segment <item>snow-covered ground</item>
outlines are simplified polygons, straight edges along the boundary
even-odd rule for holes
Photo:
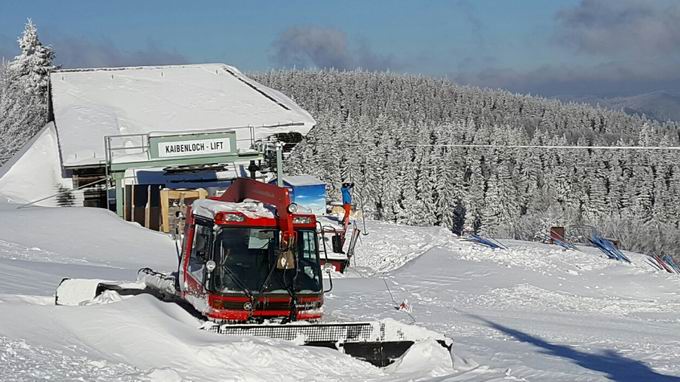
[[[628,253],[633,265],[607,260],[591,247],[572,252],[544,244],[507,241],[509,250],[490,250],[462,240],[438,228],[409,227],[368,221],[368,235],[362,236],[349,274],[334,277],[334,289],[326,297],[326,316],[332,320],[394,319],[439,331],[454,339],[454,364],[444,348],[428,343],[418,344],[399,362],[383,370],[331,350],[297,346],[291,342],[249,338],[230,338],[198,330],[199,322],[176,305],[161,302],[147,295],[121,299],[109,294],[100,304],[75,307],[53,306],[53,292],[62,277],[93,277],[114,280],[134,280],[138,267],[151,266],[160,270],[172,270],[176,260],[174,243],[165,236],[122,221],[104,210],[79,208],[38,208],[16,209],[16,205],[0,204],[0,347],[0,380],[54,380],[145,381],[301,380],[566,381],[680,381],[680,276],[655,271],[640,254]],[[405,300],[412,306],[411,314],[394,308]]]

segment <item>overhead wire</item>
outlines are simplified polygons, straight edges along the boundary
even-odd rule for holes
[[[484,144],[427,144],[417,143],[415,144],[399,144],[397,148],[428,147],[457,148],[505,149],[545,149],[549,150],[553,149],[560,150],[604,150],[619,151],[623,150],[642,151],[680,151],[680,146],[592,146],[570,145],[506,145]],[[354,147],[366,147],[371,145],[364,143],[336,142],[338,143],[313,143],[314,147],[322,146],[329,147],[347,146]],[[391,151],[390,148],[385,151]]]
[[[383,282],[393,304],[393,306],[396,310],[405,312],[412,320],[413,322],[417,321],[413,314],[407,310],[401,309],[401,304],[396,301],[392,292],[387,283],[386,277],[384,273],[382,273],[377,276],[384,281]],[[352,270],[358,274],[362,279],[371,279],[371,278],[357,267],[356,260],[356,256],[352,256],[354,257],[354,266]],[[358,240],[361,241],[361,237],[359,237]],[[380,273],[379,271],[375,273]]]
[[[395,148],[380,148],[383,152],[391,153],[400,152],[405,148],[431,147],[437,148],[486,149],[510,149],[525,150],[529,149],[564,150],[593,150],[616,151],[623,151],[627,150],[639,152],[640,151],[654,151],[658,152],[669,151],[667,154],[675,154],[680,150],[680,146],[589,146],[555,145],[511,145],[447,144],[408,144],[404,145],[399,145]],[[415,162],[401,162],[398,167],[436,168],[447,166],[449,164],[432,164],[422,165]],[[336,147],[340,146],[357,147],[367,147],[366,144],[343,142],[339,142],[335,144],[322,143],[313,145],[316,147]],[[667,166],[671,164],[647,163],[625,163],[622,167],[654,167]],[[562,163],[560,165],[570,165],[582,167],[600,167],[599,164],[590,162]],[[628,159],[626,158],[598,158],[598,162],[611,161],[618,161]]]

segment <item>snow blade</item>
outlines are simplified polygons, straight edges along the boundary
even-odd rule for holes
[[[83,305],[97,297],[108,290],[112,290],[122,296],[137,295],[145,293],[155,294],[146,287],[133,284],[117,284],[102,280],[94,279],[77,279],[63,278],[56,290],[55,297],[55,305],[74,306]]]
[[[384,342],[347,342],[340,345],[340,349],[345,353],[353,357],[370,363],[378,367],[384,367],[389,365],[398,359],[408,351],[414,343],[413,341],[388,341]],[[324,346],[322,345],[317,345],[309,342],[306,346]]]
[[[431,336],[432,332],[421,330],[410,338],[402,330],[386,327],[386,322],[360,322],[358,323],[325,323],[313,324],[305,323],[283,324],[243,324],[218,324],[210,323],[205,329],[224,335],[265,337],[293,341],[306,346],[324,347],[339,350],[351,356],[380,367],[388,366],[404,354],[415,342],[424,340],[433,339],[450,351],[453,341],[442,336]],[[409,327],[406,325],[395,323],[399,326]]]

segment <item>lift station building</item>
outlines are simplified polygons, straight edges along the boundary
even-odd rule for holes
[[[9,161],[0,168],[0,195],[12,202],[45,205],[68,204],[111,208],[122,216],[136,186],[148,184],[163,189],[226,187],[230,178],[247,175],[244,170],[252,162],[262,160],[262,151],[258,147],[286,136],[304,136],[315,124],[314,118],[284,94],[255,82],[232,67],[222,64],[60,70],[50,74],[50,122]]]

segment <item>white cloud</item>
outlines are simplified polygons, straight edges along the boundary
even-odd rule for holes
[[[361,68],[369,70],[378,70],[393,69],[400,66],[392,56],[380,55],[373,51],[365,41],[360,41],[354,46],[350,46],[346,34],[339,29],[312,26],[304,27],[291,27],[283,31],[272,44],[274,52],[272,56],[273,61],[282,66],[308,67],[346,69]]]
[[[153,65],[174,64],[182,64],[188,62],[187,58],[175,51],[166,50],[154,43],[149,42],[145,48],[131,51],[123,51],[117,48],[114,43],[108,40],[97,42],[67,37],[57,39],[52,44],[55,50],[57,63],[65,68],[84,67],[107,67]]]

